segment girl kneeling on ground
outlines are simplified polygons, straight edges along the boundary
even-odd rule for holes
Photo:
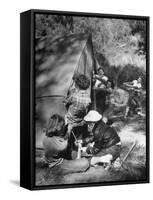
[[[82,158],[73,160],[68,160],[67,156],[68,154],[67,150],[68,148],[68,140],[64,137],[66,133],[67,129],[65,125],[65,121],[63,117],[57,114],[55,114],[50,117],[49,121],[43,141],[43,145],[44,149],[46,162],[47,162],[49,167],[53,169],[56,173],[63,174],[73,173],[82,172],[86,171],[90,166],[91,163],[91,166],[94,160],[95,160],[94,157],[89,159],[86,158]],[[100,163],[101,161],[101,157],[97,157],[96,159],[96,163]]]

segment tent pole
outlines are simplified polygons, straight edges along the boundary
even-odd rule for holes
[[[96,91],[97,90],[93,89],[93,109],[96,110]]]
[[[93,67],[92,78],[93,80],[93,73],[96,74],[97,72],[96,66],[96,62],[94,52],[92,41],[92,33],[90,36],[91,48],[92,48],[93,62]],[[94,89],[92,89],[93,104],[93,109],[96,110],[97,109],[96,102],[96,90]],[[93,81],[91,81],[92,83],[91,88],[93,88]]]

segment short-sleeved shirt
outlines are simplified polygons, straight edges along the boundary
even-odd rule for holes
[[[103,84],[105,84],[108,80],[108,79],[105,75],[99,76],[101,75],[96,75],[96,78],[95,87],[98,87],[98,85]]]
[[[81,90],[77,92],[74,92],[67,100],[67,105],[69,105],[67,114],[66,115],[66,120],[67,124],[73,124],[77,123],[76,124],[81,122],[86,114],[87,110],[88,107],[91,102],[90,96],[88,92],[85,90]]]

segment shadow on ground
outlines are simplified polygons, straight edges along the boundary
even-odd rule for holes
[[[10,180],[9,182],[14,185],[19,186],[20,186],[20,181],[18,180]]]

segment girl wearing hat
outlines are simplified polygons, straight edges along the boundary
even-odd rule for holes
[[[71,161],[68,157],[68,141],[65,137],[66,131],[65,121],[63,117],[57,114],[55,114],[50,117],[48,125],[46,129],[46,133],[43,140],[43,144],[45,156],[45,161],[47,165],[51,168],[53,172],[61,174],[75,173],[80,172],[84,172],[90,167],[90,163],[92,165],[102,162],[103,162],[103,158],[99,157],[95,158],[94,157],[89,159],[85,158],[76,159]]]
[[[51,168],[53,172],[61,174],[75,173],[80,172],[85,172],[90,166],[91,165],[95,165],[95,164],[104,162],[104,158],[108,160],[109,160],[109,156],[107,155],[106,157],[102,156],[98,156],[87,159],[88,158],[83,158],[72,160],[69,159],[67,149],[68,151],[68,140],[64,137],[66,133],[66,130],[65,121],[63,117],[57,114],[55,114],[50,117],[48,125],[46,129],[46,133],[43,140],[43,144],[45,156],[45,161],[50,168]]]
[[[108,159],[107,160],[107,161],[112,162],[116,160],[120,155],[121,149],[121,143],[120,138],[114,128],[111,127],[106,124],[102,121],[102,115],[97,112],[97,111],[92,110],[88,112],[88,113],[84,118],[88,125],[89,131],[93,133],[94,139],[94,143],[93,147],[91,146],[89,146],[86,150],[87,153],[92,154],[93,154],[95,158],[94,159],[96,163],[97,159],[96,157],[100,157],[103,156]]]

